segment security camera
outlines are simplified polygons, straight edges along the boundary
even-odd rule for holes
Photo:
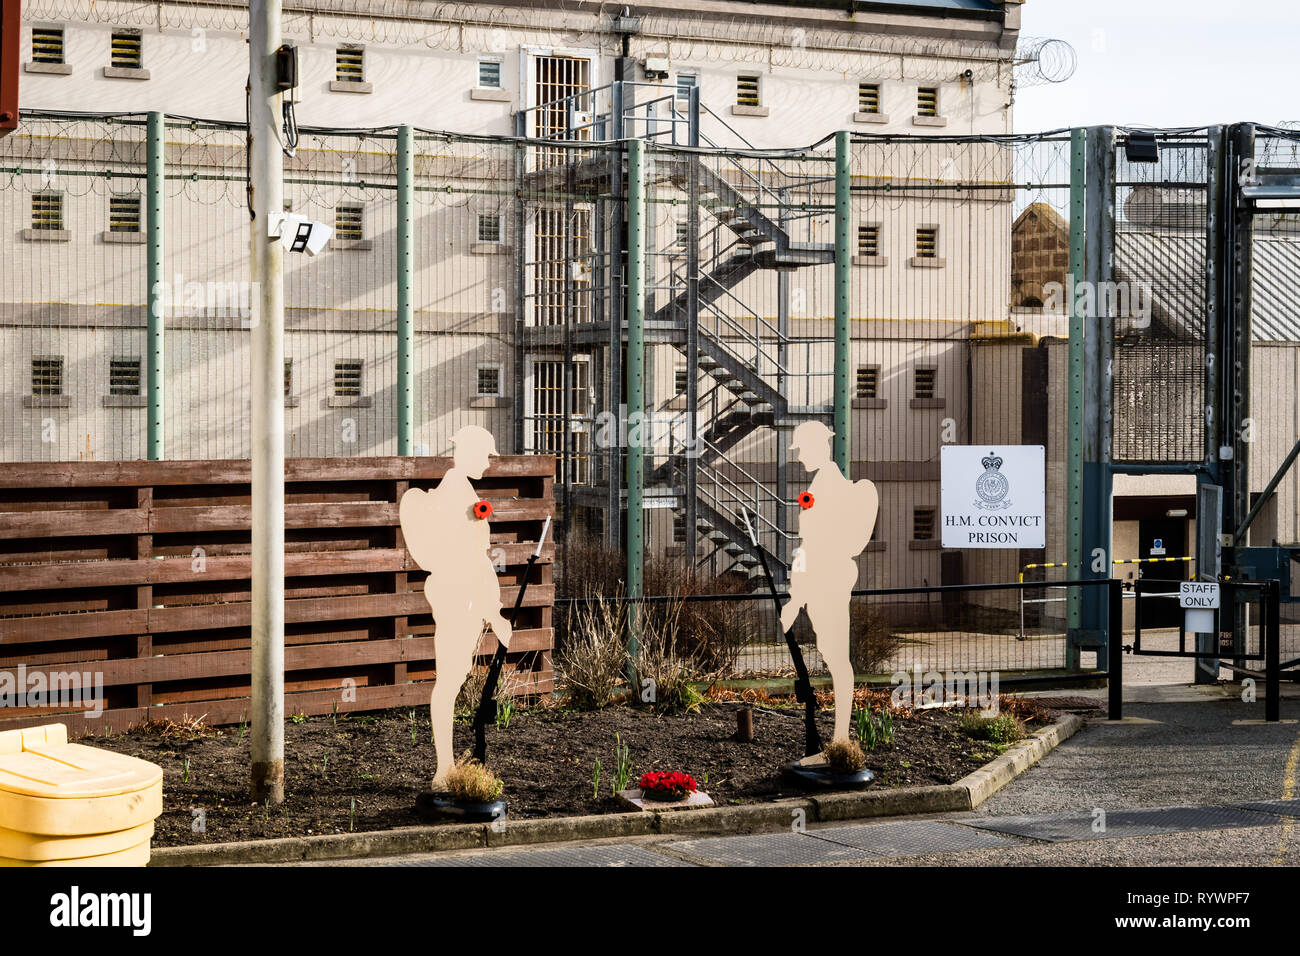
[[[285,249],[291,252],[306,252],[312,256],[317,255],[325,246],[334,231],[331,226],[309,219],[305,216],[291,213],[282,213],[271,212],[269,218],[269,236],[280,240]]]

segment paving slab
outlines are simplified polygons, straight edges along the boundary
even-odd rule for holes
[[[1056,842],[1122,838],[1169,833],[1258,827],[1276,823],[1279,819],[1276,814],[1236,807],[1207,806],[1193,807],[1188,806],[1105,811],[1102,815],[1087,811],[1053,814],[970,819],[965,821],[969,826],[1046,842]]]

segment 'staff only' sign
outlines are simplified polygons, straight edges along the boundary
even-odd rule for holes
[[[942,547],[947,548],[1045,548],[1045,446],[979,446],[943,446],[941,450]]]

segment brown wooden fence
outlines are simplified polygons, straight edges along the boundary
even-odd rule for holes
[[[206,460],[165,462],[76,462],[0,464],[0,692],[16,684],[20,665],[26,682],[17,692],[40,690],[40,681],[75,673],[102,675],[104,712],[97,719],[84,716],[85,706],[0,708],[0,730],[46,722],[58,713],[74,732],[117,730],[148,719],[204,716],[208,724],[236,724],[247,714],[250,689],[250,467],[247,461]],[[408,556],[398,524],[398,500],[409,486],[430,487],[450,468],[450,458],[370,458],[292,459],[286,464],[286,713],[315,714],[426,704],[435,667],[432,619],[422,591],[424,576]],[[509,613],[522,572],[547,517],[553,515],[554,458],[546,456],[498,457],[476,486],[495,507],[490,524],[494,558],[504,561],[501,595]],[[515,689],[541,693],[552,689],[553,543],[549,536],[525,597],[507,661]],[[496,644],[489,632],[478,648],[484,665]]]

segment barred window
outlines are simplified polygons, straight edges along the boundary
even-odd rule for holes
[[[109,378],[109,394],[116,396],[137,396],[141,394],[142,363],[139,357],[115,357],[110,359]]]
[[[480,214],[477,218],[477,241],[487,243],[501,243],[502,237],[501,218],[499,214]]]
[[[37,230],[60,230],[64,229],[63,220],[63,197],[61,193],[45,191],[33,194],[31,202],[32,229]]]
[[[65,60],[64,29],[60,27],[33,27],[32,32],[32,61],[41,63],[63,64]]]
[[[914,378],[914,398],[921,399],[932,399],[936,397],[937,391],[937,368],[932,366],[922,366],[915,369]]]
[[[857,244],[857,255],[864,257],[875,257],[879,255],[880,235],[880,227],[876,225],[862,225],[858,227]]]
[[[502,89],[502,64],[500,60],[483,58],[478,61],[478,87],[485,89]]]
[[[31,380],[32,394],[36,396],[59,396],[63,394],[63,381],[64,359],[60,356],[33,357],[31,364]]]
[[[352,82],[359,83],[364,82],[364,46],[348,44],[338,47],[336,51],[336,80],[340,82]]]
[[[937,117],[939,113],[938,89],[923,87],[918,90],[918,115],[925,117]]]
[[[934,227],[921,227],[916,230],[916,249],[915,254],[917,258],[937,258],[937,243],[938,229]]]
[[[141,232],[141,198],[137,195],[111,195],[109,199],[109,232],[137,233]]]
[[[142,33],[134,31],[122,31],[112,33],[111,44],[110,65],[115,68],[130,69],[139,69],[143,67],[142,52]]]
[[[477,396],[482,397],[499,397],[503,394],[502,389],[502,367],[497,364],[480,364],[477,368]]]
[[[913,509],[913,540],[926,541],[935,539],[936,511],[933,507],[922,507]]]
[[[878,397],[879,365],[874,365],[858,366],[856,381],[856,397],[860,399],[874,399]]]
[[[760,76],[756,74],[740,74],[737,81],[737,105],[756,107],[760,106]]]
[[[363,361],[359,359],[347,359],[334,362],[334,396],[339,397],[360,397],[362,393],[362,383]]]
[[[361,240],[363,236],[363,210],[360,205],[346,204],[335,207],[335,235],[338,240]]]
[[[876,83],[861,82],[858,89],[858,111],[864,113],[871,113],[876,114],[880,113],[880,85]]]

